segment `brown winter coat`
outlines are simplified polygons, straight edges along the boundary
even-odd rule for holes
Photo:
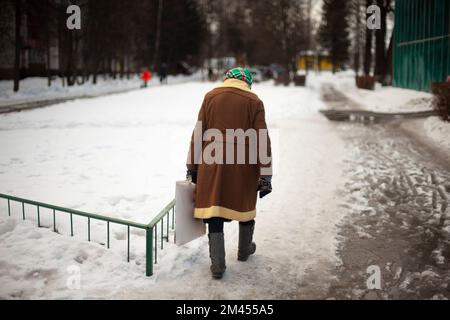
[[[264,105],[261,100],[250,90],[245,82],[235,79],[228,79],[222,85],[208,93],[205,97],[197,119],[202,122],[201,131],[202,135],[208,129],[220,129],[221,138],[210,138],[210,141],[203,141],[201,145],[202,157],[195,152],[194,141],[195,130],[192,136],[187,168],[197,172],[197,183],[195,213],[195,218],[206,219],[217,217],[246,222],[254,219],[256,215],[257,190],[259,178],[261,174],[261,166],[271,171],[271,162],[262,164],[258,153],[257,162],[249,162],[249,139],[245,139],[245,146],[236,140],[224,142],[229,136],[225,135],[226,129],[241,129],[245,131],[251,128],[257,130],[266,128]],[[245,149],[245,164],[237,164],[238,144]],[[207,162],[204,158],[207,150],[212,156],[222,158],[224,164]],[[225,164],[227,152],[227,143],[229,148],[234,148],[234,164]],[[271,157],[270,140],[267,135],[268,145],[266,155]],[[221,146],[223,157],[214,147]],[[266,170],[262,175],[268,175]],[[259,138],[256,143],[260,143]],[[193,161],[197,158],[197,162]]]

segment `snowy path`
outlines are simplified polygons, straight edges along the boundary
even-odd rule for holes
[[[447,148],[440,143],[440,139],[430,139],[420,127],[424,121],[400,119],[390,116],[378,119],[379,125],[373,122],[357,123],[340,123],[337,127],[340,136],[346,141],[344,166],[344,174],[347,178],[340,208],[346,213],[344,218],[339,225],[339,253],[342,263],[336,270],[336,278],[330,288],[328,298],[351,299],[448,299],[449,268],[450,210],[450,167],[447,158]],[[379,266],[381,274],[381,289],[376,291],[367,289],[366,281],[368,276],[366,271],[369,266]],[[333,95],[332,106],[341,109],[350,103],[347,97],[341,94]]]
[[[341,219],[336,191],[344,185],[341,173],[344,143],[335,132],[335,127],[316,112],[322,105],[318,89],[321,85],[311,80],[309,88],[275,87],[268,83],[256,85],[254,89],[265,103],[275,149],[276,174],[274,178],[274,192],[258,204],[258,214],[255,235],[258,247],[257,254],[246,263],[236,261],[238,224],[233,223],[226,226],[227,273],[223,281],[210,280],[207,240],[206,236],[180,249],[169,243],[160,254],[154,277],[145,279],[143,262],[144,242],[142,232],[132,232],[132,263],[124,262],[125,240],[124,231],[119,228],[113,230],[112,250],[106,250],[98,244],[85,242],[79,233],[75,240],[68,237],[68,223],[61,220],[58,224],[59,236],[46,229],[37,229],[32,222],[5,217],[6,204],[0,203],[0,298],[120,298],[131,299],[166,298],[251,298],[306,298],[323,297],[330,283],[330,276],[336,264],[336,225]],[[43,109],[0,117],[0,192],[29,198],[91,212],[98,212],[139,222],[148,222],[173,196],[174,182],[185,177],[184,163],[190,135],[204,93],[211,88],[211,84],[189,83],[87,100],[75,101]],[[81,267],[81,290],[67,289],[67,268],[73,265]],[[92,233],[99,243],[104,233],[103,226],[94,224]],[[77,221],[75,230],[84,230],[83,221]]]
[[[192,250],[192,255],[187,255],[181,249],[160,264],[170,263],[170,258],[175,260],[172,269],[160,271],[156,274],[156,283],[165,281],[166,289],[156,293],[158,297],[168,298],[177,297],[185,298],[244,299],[262,299],[266,298],[287,299],[322,297],[330,283],[330,275],[336,264],[334,238],[336,234],[335,224],[339,221],[340,215],[336,210],[335,187],[339,184],[340,172],[337,168],[341,150],[341,141],[324,129],[328,124],[314,114],[307,121],[284,121],[280,128],[280,170],[274,182],[275,189],[270,199],[260,202],[256,230],[257,254],[246,263],[238,262],[236,258],[238,224],[229,224],[226,229],[227,272],[222,282],[210,280],[206,238]],[[147,289],[125,291],[121,298],[131,297],[137,298],[146,296]],[[324,146],[330,147],[324,151]]]
[[[393,123],[368,126],[353,124],[343,124],[338,127],[346,142],[346,148],[350,156],[344,166],[348,181],[345,186],[348,192],[341,207],[347,212],[346,218],[342,221],[340,234],[342,241],[339,252],[343,262],[329,296],[347,299],[360,299],[366,297],[382,299],[426,299],[448,297],[449,269],[450,209],[450,168],[448,162],[442,161],[425,146],[421,145],[398,128],[399,123]],[[366,268],[371,265],[376,265],[381,268],[382,280],[382,289],[375,294],[365,287]]]

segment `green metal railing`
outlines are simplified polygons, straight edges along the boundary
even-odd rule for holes
[[[164,247],[164,241],[169,242],[170,229],[174,231],[175,225],[175,200],[173,200],[148,224],[138,223],[126,220],[109,217],[66,208],[49,204],[26,199],[2,194],[0,194],[0,198],[7,199],[8,216],[11,216],[11,202],[21,203],[22,211],[22,219],[26,220],[25,204],[34,206],[38,209],[36,210],[38,227],[41,227],[41,214],[40,209],[44,208],[52,210],[53,226],[53,231],[57,233],[56,226],[56,213],[65,213],[70,215],[70,233],[72,237],[74,236],[73,219],[73,215],[87,218],[87,235],[88,241],[91,241],[91,219],[106,222],[107,230],[107,239],[106,243],[108,250],[110,247],[110,224],[115,224],[122,225],[127,227],[127,262],[130,262],[130,228],[145,230],[146,248],[146,276],[153,276],[153,265],[157,264],[158,242],[158,227],[160,230],[160,245],[162,250]]]

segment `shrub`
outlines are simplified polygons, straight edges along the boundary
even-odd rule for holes
[[[294,84],[297,86],[305,86],[306,84],[306,76],[304,75],[295,75],[294,78]]]
[[[450,82],[442,82],[438,83],[432,83],[432,91],[434,95],[433,106],[436,111],[439,115],[444,121],[450,122]]]
[[[356,76],[355,81],[356,79],[356,86],[361,89],[374,90],[375,86],[375,77],[371,76]]]
[[[278,85],[283,85],[288,86],[290,83],[291,82],[289,74],[280,74],[275,80],[275,84]]]

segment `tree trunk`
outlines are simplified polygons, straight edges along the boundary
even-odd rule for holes
[[[364,59],[364,72],[366,76],[369,76],[371,71],[372,61],[372,44],[373,34],[371,29],[366,28],[365,50]],[[367,0],[366,3],[367,7],[371,5],[372,5],[372,0]],[[366,18],[366,20],[369,16],[367,13]]]
[[[128,80],[131,79],[130,61],[129,57],[127,57],[125,61],[126,63],[126,77]]]
[[[46,56],[47,63],[46,68],[47,66],[47,71],[46,69],[47,75],[47,81],[48,87],[51,87],[52,76],[51,71],[51,67],[50,62],[51,64],[50,46],[50,39],[47,39],[47,46],[46,50],[47,58]]]
[[[20,70],[21,50],[22,46],[21,35],[21,23],[22,7],[21,0],[16,0],[15,3],[15,49],[14,72],[14,92],[19,92],[20,74]]]
[[[58,66],[58,75],[61,79],[62,85],[62,87],[65,87],[65,58],[64,54],[63,29],[62,24],[63,26],[63,21],[64,17],[61,12],[62,11],[60,7],[58,5],[57,14],[57,25],[58,47],[58,57],[59,61]]]
[[[332,58],[332,72],[334,75],[337,71],[337,63],[335,58]]]
[[[385,85],[392,85],[393,71],[393,49],[394,35],[392,32],[392,34],[387,52],[386,57],[386,62],[384,74],[385,74]]]
[[[308,7],[307,34],[307,53],[305,57],[305,70],[306,74],[309,74],[309,63],[308,54],[311,50],[312,42],[312,0],[308,0]]]
[[[376,33],[376,45],[375,74],[379,79],[380,83],[384,81],[386,65],[386,39],[387,25],[386,21],[387,17],[387,10],[386,5],[384,0],[377,0],[377,3],[381,10],[381,29],[376,30],[375,35]]]
[[[49,0],[46,0],[45,4],[46,8],[46,12],[47,18],[45,24],[46,22],[46,64],[47,82],[49,88],[51,85],[52,78],[51,71],[51,46],[50,25],[50,14],[51,16],[50,9]]]
[[[112,77],[115,81],[117,77],[117,70],[116,65],[117,67],[117,62],[116,58],[112,58],[114,59],[111,59],[111,67]]]
[[[356,20],[356,42],[355,46],[356,46],[355,50],[354,59],[354,70],[356,74],[357,75],[358,75],[360,70],[360,59],[361,39],[361,16],[360,18],[361,10],[361,6],[360,0],[357,0],[355,6],[356,4],[356,10],[355,14]]]
[[[125,58],[123,55],[120,62],[120,79],[123,79],[125,74]]]
[[[97,83],[98,71],[99,67],[99,63],[97,59],[96,59],[94,63],[93,72],[93,78],[92,82],[95,86]]]
[[[69,87],[74,85],[73,72],[73,47],[72,49],[73,44],[72,33],[68,31],[66,47],[67,59],[66,72],[67,84]]]
[[[104,58],[101,64],[102,64],[102,70],[103,80],[107,81],[109,69],[108,64],[109,59],[108,58]]]
[[[130,61],[129,57],[127,57],[126,60],[126,76],[128,80],[131,79]]]

